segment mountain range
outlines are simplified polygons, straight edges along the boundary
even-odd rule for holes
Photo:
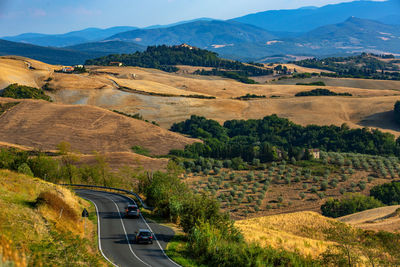
[[[93,28],[88,28],[83,30],[75,31],[63,34],[53,34],[27,33],[15,36],[2,37],[2,39],[15,42],[19,42],[32,44],[42,46],[48,46],[61,47],[74,45],[87,42],[91,42],[100,41],[110,36],[118,33],[132,30],[137,29],[137,27],[123,26],[118,26],[105,29]]]
[[[400,1],[393,0],[383,2],[359,1],[330,5],[318,8],[314,7],[307,7],[291,10],[267,11],[225,21],[203,18],[190,21],[184,21],[164,26],[156,25],[141,29],[127,26],[104,29],[92,28],[56,35],[29,33],[16,36],[2,38],[11,42],[0,42],[0,55],[11,53],[30,57],[54,64],[60,64],[83,63],[84,60],[108,54],[132,53],[136,51],[143,51],[147,46],[164,44],[171,45],[186,43],[197,47],[214,51],[226,58],[255,61],[273,55],[322,56],[340,55],[368,51],[382,53],[400,54]],[[55,56],[54,60],[49,55]]]
[[[272,31],[285,32],[307,32],[322,26],[340,23],[353,16],[359,18],[379,21],[386,24],[395,24],[400,22],[400,1],[396,0],[390,0],[388,1],[355,1],[351,2],[328,5],[319,8],[313,7],[307,7],[290,10],[275,10],[256,13],[237,18],[231,19],[234,21],[249,24]]]

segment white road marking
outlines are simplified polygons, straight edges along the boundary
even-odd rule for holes
[[[155,234],[154,235],[154,237],[160,249],[166,258],[172,263],[177,266],[182,267],[182,266],[178,264],[168,257],[164,250],[160,244]],[[151,228],[147,222],[144,218],[141,212],[140,215],[140,216],[143,221],[146,225],[150,231],[154,233],[152,229]],[[123,196],[123,197],[127,197],[129,199],[135,204],[137,205],[137,204],[132,198],[127,196]],[[117,195],[119,195],[118,193]]]
[[[121,223],[125,234],[126,240],[128,244],[130,250],[133,255],[141,262],[147,266],[151,267],[152,266],[146,263],[137,256],[134,252],[131,246],[127,232],[121,215],[120,210],[118,206],[115,202],[115,201],[109,198],[104,196],[104,197],[113,202],[116,207],[117,208]]]
[[[127,234],[126,229],[124,225],[123,220],[121,216],[120,210],[118,206],[115,202],[115,201],[105,196],[103,197],[106,198],[114,203],[114,204],[117,208],[121,222],[129,248],[133,255],[140,261],[144,264],[151,267],[152,266],[148,264],[143,261],[134,253],[129,241],[129,238]],[[158,240],[155,234],[154,235],[154,237],[157,244],[164,256],[172,263],[177,266],[182,267],[182,266],[178,264],[168,257]],[[137,205],[136,201],[134,200],[130,197],[126,196],[116,193],[112,193],[100,191],[96,191],[99,192],[109,194],[116,195],[130,199],[133,203]],[[143,221],[146,225],[150,231],[154,233],[149,224],[147,222],[144,218],[142,214],[140,212],[140,216]],[[100,244],[100,233],[99,236],[99,247],[103,256],[112,264],[118,267],[118,266],[113,263],[106,257],[101,249]],[[99,234],[100,232],[100,224],[99,215],[98,217],[98,222]],[[96,205],[92,200],[91,202],[95,205],[97,213],[98,215],[98,210]]]
[[[85,198],[81,196],[81,198],[85,199],[85,200],[89,201],[94,204],[96,211],[97,215],[98,227],[98,243],[99,249],[103,257],[110,263],[114,266],[116,267],[120,267],[119,266],[115,264],[110,260],[106,257],[102,249],[101,244],[101,237],[100,218],[98,208],[95,202],[89,199]]]

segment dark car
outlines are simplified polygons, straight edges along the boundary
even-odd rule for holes
[[[128,217],[132,217],[139,218],[140,214],[140,211],[137,205],[131,204],[133,205],[128,205],[125,210],[125,217],[130,218]]]
[[[147,229],[139,229],[136,233],[134,242],[138,244],[141,243],[148,243],[152,244],[153,242],[153,235],[151,231]]]

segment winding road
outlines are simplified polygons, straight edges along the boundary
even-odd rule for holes
[[[112,265],[121,267],[126,266],[167,266],[175,267],[180,266],[167,257],[164,251],[168,242],[174,235],[174,231],[170,228],[146,221],[142,216],[138,219],[132,219],[124,218],[124,210],[127,205],[136,203],[132,199],[125,196],[113,193],[99,191],[78,189],[76,191],[79,196],[92,202],[96,207],[98,218],[99,247],[103,255]],[[151,244],[133,244],[134,233],[139,229],[149,229],[154,233],[156,240]]]

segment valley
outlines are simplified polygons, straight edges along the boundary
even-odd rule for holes
[[[99,0],[95,7],[85,9],[83,1],[76,10],[60,3],[58,14],[51,6],[33,11],[23,19],[36,25],[55,13],[65,22],[39,27],[45,33],[32,32],[0,37],[0,266],[182,266],[187,267],[226,266],[400,266],[400,258],[400,33],[397,0],[337,2],[324,6],[264,11],[227,20],[203,18],[180,21],[163,25],[145,26],[147,19],[135,13],[145,11],[146,2],[125,6],[115,4],[105,9],[106,4]],[[158,23],[160,8],[170,17],[172,5],[191,19],[185,3],[170,2],[152,8],[153,21]],[[141,23],[141,27],[108,25],[117,13],[123,23],[124,12],[134,7],[129,14],[129,23]],[[11,22],[13,13],[5,13],[0,18]],[[96,27],[80,23],[89,19]],[[20,32],[19,21],[11,32]]]

